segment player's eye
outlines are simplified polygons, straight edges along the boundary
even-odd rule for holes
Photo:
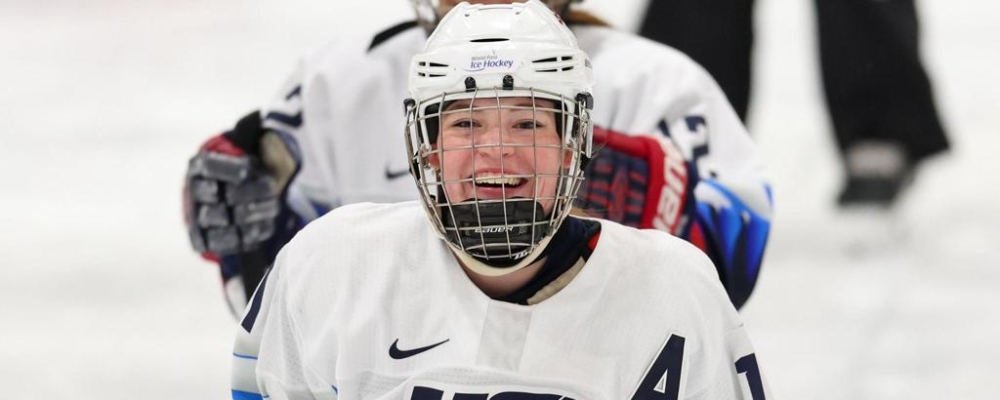
[[[545,124],[539,121],[529,120],[521,121],[515,124],[516,129],[541,129],[545,127]]]
[[[474,121],[470,119],[463,119],[461,120],[452,121],[451,125],[452,127],[468,129],[480,126]]]

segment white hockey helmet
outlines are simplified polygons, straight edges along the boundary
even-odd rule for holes
[[[410,0],[416,12],[418,22],[429,32],[433,31],[443,16],[451,8],[441,6],[443,1],[446,5],[457,3],[455,0]],[[584,0],[539,0],[544,4],[548,5],[550,9],[560,14],[565,14],[569,8],[569,4],[582,2]],[[489,4],[511,4],[514,0],[499,1],[493,0],[473,0],[472,3]]]
[[[445,16],[428,41],[424,50],[412,58],[409,79],[410,99],[406,100],[406,141],[413,175],[428,215],[436,231],[453,249],[466,266],[482,275],[497,276],[516,271],[536,260],[569,212],[582,178],[583,167],[590,155],[593,134],[589,111],[592,107],[593,70],[588,56],[578,48],[575,37],[558,17],[539,0],[530,0],[524,3],[493,5],[473,5],[461,3]],[[447,178],[443,160],[449,151],[470,153],[494,147],[501,152],[512,147],[501,140],[494,144],[475,144],[446,150],[438,143],[442,136],[442,116],[463,113],[471,120],[473,112],[488,110],[495,112],[524,109],[551,115],[558,138],[540,144],[538,132],[543,130],[532,124],[529,142],[513,146],[530,147],[537,163],[539,151],[557,155],[562,159],[557,172],[540,172],[537,164],[532,172],[515,175],[500,162],[500,178],[507,182],[534,182],[529,196],[507,197],[507,183],[502,184],[503,198],[481,198],[452,199],[446,192],[445,185],[471,185],[474,194],[484,187],[475,177]],[[511,106],[509,98],[532,100],[525,105]],[[542,193],[540,182],[546,182],[555,193]],[[462,105],[453,111],[447,108],[456,102]]]

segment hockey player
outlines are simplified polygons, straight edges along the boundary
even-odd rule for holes
[[[239,330],[234,352],[233,398],[238,399],[689,399],[764,399],[765,387],[748,336],[703,252],[663,231],[633,229],[609,221],[568,216],[591,149],[592,130],[589,112],[593,79],[590,62],[564,24],[537,0],[524,3],[496,5],[459,5],[442,20],[423,53],[414,56],[408,76],[411,100],[406,103],[407,159],[421,201],[390,204],[363,203],[338,208],[308,225],[280,252],[275,265],[256,292]],[[480,60],[493,61],[483,68],[467,68]]]
[[[415,199],[417,194],[406,178],[409,165],[396,156],[405,150],[397,134],[399,121],[385,116],[396,115],[406,91],[405,75],[410,58],[422,48],[429,28],[458,1],[415,0],[418,20],[387,29],[365,41],[343,38],[303,59],[274,102],[265,110],[247,115],[233,130],[210,140],[190,162],[185,205],[191,240],[197,250],[219,263],[234,312],[239,312],[278,250],[303,224],[336,207],[362,201],[392,202]],[[596,152],[577,203],[580,209],[630,226],[660,229],[693,242],[711,257],[733,303],[739,307],[746,301],[755,285],[768,232],[772,205],[758,154],[747,132],[711,76],[686,56],[662,45],[610,29],[593,16],[570,9],[568,1],[549,0],[549,7],[560,12],[577,35],[582,49],[590,55],[598,81],[594,114]],[[487,58],[469,62],[467,69],[485,68],[498,60]],[[565,60],[551,60],[555,68]]]

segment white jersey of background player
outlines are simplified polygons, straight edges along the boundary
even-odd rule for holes
[[[594,118],[598,151],[577,205],[602,217],[631,226],[662,229],[690,241],[710,255],[733,303],[739,308],[749,296],[755,284],[770,225],[771,204],[757,149],[715,81],[699,66],[676,50],[605,26],[588,14],[571,10],[567,1],[549,0],[549,7],[559,10],[577,36],[582,49],[590,55],[596,75]],[[241,122],[229,137],[239,148],[256,148],[257,138],[240,140],[249,125],[252,137],[261,133],[259,117],[268,131],[299,141],[303,164],[291,188],[287,203],[300,205],[276,222],[262,221],[237,200],[230,201],[228,213],[237,221],[226,221],[227,210],[218,204],[219,196],[210,195],[204,203],[198,199],[199,182],[189,181],[195,199],[188,202],[188,219],[194,246],[212,259],[219,260],[234,309],[240,309],[265,268],[294,231],[318,215],[339,206],[364,201],[389,202],[415,199],[416,193],[407,178],[408,164],[397,156],[405,151],[398,134],[409,59],[421,49],[428,35],[415,20],[368,36],[340,38],[301,60],[279,97],[250,124]],[[413,0],[426,27],[434,25],[436,18],[458,1]],[[232,251],[249,248],[266,238],[265,251],[257,251],[263,262]],[[201,151],[226,151],[234,146],[212,140]],[[500,60],[487,57],[469,62],[464,69],[474,69]],[[278,207],[256,207],[249,209],[271,211]],[[232,278],[241,275],[252,276],[244,282]],[[205,178],[193,166],[191,176]],[[200,193],[221,191],[213,187]],[[243,174],[229,180],[246,179]]]
[[[411,101],[406,102],[407,151],[417,185],[421,201],[384,205],[365,203],[338,208],[304,228],[281,252],[273,269],[258,289],[242,323],[234,352],[233,398],[458,399],[623,399],[697,398],[714,399],[764,398],[764,386],[749,340],[707,257],[688,243],[660,231],[635,229],[606,221],[568,217],[590,153],[593,132],[589,112],[593,79],[589,60],[565,25],[546,6],[534,0],[521,4],[458,6],[442,22],[422,53],[414,57],[409,75]],[[485,57],[497,61],[473,72],[456,66]],[[558,58],[557,69],[545,59]]]

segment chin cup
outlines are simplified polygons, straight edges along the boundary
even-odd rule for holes
[[[526,198],[516,198],[502,202],[476,203],[471,199],[458,205],[446,206],[441,210],[443,225],[450,241],[455,244],[460,243],[466,253],[487,264],[496,267],[505,267],[512,266],[532,252],[540,241],[549,233],[550,216],[545,215],[541,204]]]

